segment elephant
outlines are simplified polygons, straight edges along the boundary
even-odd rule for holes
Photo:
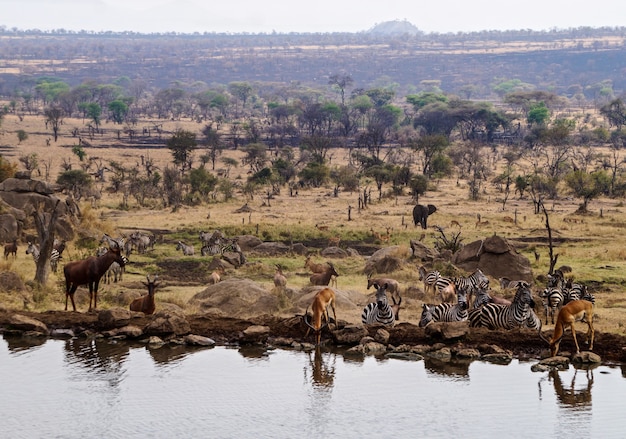
[[[414,225],[416,226],[420,224],[423,230],[427,228],[427,220],[428,216],[436,212],[437,209],[435,205],[430,204],[426,206],[418,204],[414,207],[413,212]]]

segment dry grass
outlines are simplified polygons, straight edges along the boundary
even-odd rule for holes
[[[130,210],[119,210],[121,196],[105,194],[97,207],[82,204],[83,220],[81,230],[95,238],[106,232],[113,235],[135,228],[169,230],[168,239],[188,239],[199,250],[198,231],[220,228],[229,235],[254,234],[266,241],[289,241],[326,240],[338,236],[342,248],[359,241],[380,245],[408,245],[410,239],[417,239],[423,231],[412,225],[412,201],[409,195],[375,199],[366,210],[357,211],[357,193],[342,193],[333,198],[331,188],[300,190],[297,197],[290,197],[284,192],[271,200],[271,206],[267,206],[259,196],[249,201],[239,192],[232,201],[169,209],[141,209],[131,203]],[[621,200],[602,199],[591,202],[592,213],[576,223],[566,221],[578,207],[578,201],[562,199],[548,205],[554,235],[565,241],[555,249],[560,256],[558,265],[570,265],[575,280],[592,285],[597,298],[598,329],[626,334],[623,325],[626,303],[623,287],[626,283],[626,223]],[[499,191],[487,184],[479,202],[468,201],[468,186],[463,180],[446,179],[435,182],[420,202],[437,206],[438,210],[429,220],[430,225],[439,225],[449,233],[458,231],[457,226],[450,226],[453,220],[460,224],[464,244],[496,234],[513,241],[546,237],[543,215],[534,215],[530,200],[509,199],[503,212]],[[22,122],[8,114],[3,122],[0,145],[9,145],[0,151],[5,158],[17,162],[20,156],[36,153],[41,164],[47,163],[51,170],[50,181],[55,181],[63,159],[79,164],[71,149],[79,140],[65,134],[84,126],[81,120],[66,120],[60,140],[46,147],[46,139],[51,137],[40,117],[26,116]],[[251,278],[269,291],[273,289],[272,277],[277,263],[283,266],[288,279],[288,287],[298,289],[308,285],[308,273],[303,267],[305,257],[278,257],[274,258],[250,258],[250,265],[237,271],[238,276]],[[98,157],[104,162],[115,160],[129,164],[140,161],[140,155],[150,156],[161,170],[171,162],[169,149],[128,149],[113,137],[96,138],[85,149],[89,157]],[[158,258],[180,258],[170,241],[158,244],[154,253],[135,256],[122,284],[104,285],[104,290],[113,295],[144,279],[147,272],[156,273]],[[361,257],[336,260],[335,265],[340,274],[339,289],[360,291],[367,300],[366,278],[363,273],[364,261]],[[51,275],[43,298],[30,298],[29,307],[36,310],[61,309],[64,304],[60,271]],[[546,274],[548,267],[547,246],[538,239],[519,246],[520,252],[531,260],[534,275]],[[157,300],[185,306],[189,298],[204,288],[197,285],[171,284],[163,287],[157,295]],[[34,278],[34,264],[21,246],[17,262],[4,262],[0,270],[14,270],[26,281]],[[421,287],[415,266],[408,266],[393,274],[404,287],[413,286]],[[200,131],[202,125],[191,122],[168,122],[164,128],[170,132],[178,128]],[[21,308],[23,301],[11,293],[0,293],[0,302],[5,306]],[[420,302],[415,300],[404,313],[404,320],[418,321]],[[72,242],[66,251],[66,259],[75,259],[86,254],[86,250],[76,248]],[[424,243],[432,247],[439,234],[431,226],[425,233]],[[231,171],[231,178],[244,180],[248,169],[241,167]],[[388,228],[391,232],[388,242],[376,241],[370,229],[382,235]],[[333,164],[345,162],[347,152],[341,151],[334,154]],[[24,129],[30,136],[18,146],[16,131]],[[247,201],[252,209],[251,214],[234,212]],[[242,152],[229,150],[223,154],[241,161]],[[488,225],[476,227],[478,211]],[[120,127],[109,124],[103,124],[108,131]],[[375,195],[375,184],[365,181]],[[348,206],[352,206],[351,221],[348,221]],[[315,224],[326,226],[328,230],[319,230]],[[517,224],[512,224],[507,218],[517,218]],[[534,251],[541,255],[535,262]]]

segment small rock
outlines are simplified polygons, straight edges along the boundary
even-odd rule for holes
[[[385,357],[392,359],[396,359],[408,361],[419,361],[424,359],[424,357],[418,354],[410,352],[390,352],[386,354],[385,353]]]
[[[389,332],[386,330],[381,328],[376,331],[374,338],[377,342],[384,344],[388,344],[390,336]]]
[[[189,345],[202,346],[214,346],[216,343],[213,339],[206,337],[198,335],[190,334],[191,335],[186,335],[184,338],[185,343]]]
[[[165,344],[165,342],[159,337],[155,336],[151,336],[148,340],[148,342],[147,343],[152,346],[157,346],[159,347]]]
[[[40,321],[23,315],[17,314],[13,314],[9,320],[9,328],[24,331],[31,331],[47,335],[49,331],[47,327],[44,323]]]
[[[574,355],[573,354],[571,361],[578,364],[601,363],[601,357],[593,352],[587,351],[583,351]]]
[[[466,349],[461,349],[456,352],[456,357],[466,359],[476,359],[480,358],[481,354],[480,353],[477,349],[469,348],[464,348]]]
[[[431,358],[437,359],[443,361],[448,361],[450,360],[452,356],[451,349],[447,347],[446,347],[433,351],[427,353],[427,356]]]

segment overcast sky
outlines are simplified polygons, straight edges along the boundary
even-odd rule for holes
[[[165,32],[199,33],[208,32],[250,33],[273,32],[357,32],[364,31],[381,22],[392,20],[406,20],[426,32],[454,32],[463,31],[531,29],[535,30],[560,29],[583,26],[597,27],[606,26],[626,26],[626,9],[622,0],[526,0],[522,1],[490,0],[314,0],[307,1],[289,0],[0,0],[0,25],[8,28],[50,30],[61,29],[79,31],[132,31],[142,33]]]

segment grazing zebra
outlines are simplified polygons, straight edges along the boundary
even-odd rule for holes
[[[440,278],[440,271],[433,271],[427,272],[423,266],[419,268],[419,279],[424,282],[424,293],[427,294],[432,290],[434,295],[436,293],[436,289],[435,284],[438,278]]]
[[[573,283],[574,284],[569,284],[567,289],[565,290],[564,295],[563,305],[575,300],[586,300],[590,302],[595,305],[595,296],[589,292],[587,286],[581,284]]]
[[[36,265],[40,256],[40,250],[38,246],[28,241],[28,246],[26,250],[26,254],[31,254]],[[57,249],[52,249],[50,256],[50,266],[53,272],[57,272],[58,262],[61,257]]]
[[[501,305],[493,303],[489,303],[479,308],[470,311],[469,315],[470,327],[486,327],[493,330],[498,328],[509,329],[525,325],[531,310],[535,305],[530,288],[523,284],[519,286],[514,299],[511,305]]]
[[[370,303],[364,307],[362,314],[362,323],[367,325],[376,324],[382,324],[388,326],[394,325],[395,321],[399,319],[399,310],[402,300],[401,296],[398,303],[392,296],[393,305],[389,305],[386,293],[387,286],[389,285],[385,284],[381,286],[377,286],[376,297],[376,301]]]
[[[177,251],[182,250],[184,256],[190,256],[194,255],[194,249],[193,245],[187,245],[181,241],[178,241],[176,248]]]
[[[466,321],[468,318],[467,288],[461,288],[457,290],[457,296],[458,300],[456,304],[444,303],[437,305],[433,305],[423,304],[423,310],[418,327],[425,327],[433,322],[445,322]]]

